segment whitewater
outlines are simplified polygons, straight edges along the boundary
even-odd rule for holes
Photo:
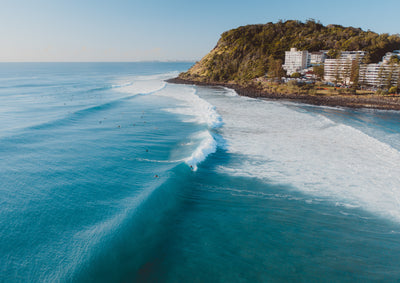
[[[36,282],[188,282],[342,281],[395,281],[399,279],[400,233],[400,115],[396,112],[310,106],[282,101],[261,100],[238,96],[234,91],[226,88],[170,84],[165,81],[190,67],[191,63],[112,63],[32,64],[0,64],[1,85],[0,144],[0,242],[1,282],[31,281]]]
[[[399,142],[388,144],[368,135],[361,130],[356,128],[348,120],[348,124],[331,120],[322,113],[307,112],[288,104],[237,97],[235,99],[225,100],[219,105],[219,99],[214,100],[224,117],[225,126],[222,133],[230,145],[228,151],[233,154],[246,155],[246,161],[238,166],[220,166],[220,172],[237,176],[242,176],[258,178],[274,183],[289,185],[311,196],[327,198],[340,204],[366,209],[396,221],[400,221],[400,179],[395,176],[400,176],[400,153],[395,147],[399,148]]]

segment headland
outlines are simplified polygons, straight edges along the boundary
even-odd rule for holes
[[[387,57],[400,49],[400,35],[379,34],[351,27],[344,27],[337,25],[324,26],[314,21],[308,21],[304,23],[297,21],[280,22],[261,25],[251,25],[237,28],[223,33],[215,48],[199,61],[194,64],[187,72],[182,73],[176,78],[167,81],[171,83],[190,84],[205,86],[221,86],[233,89],[240,95],[256,98],[275,99],[282,99],[315,105],[335,106],[357,108],[366,108],[390,110],[400,110],[400,97],[399,93],[400,75],[400,62],[392,59],[381,65],[380,59]],[[317,55],[321,54],[330,60],[329,64],[337,64],[335,69],[337,73],[327,77],[327,66],[324,73],[324,62],[318,62],[312,66],[307,59],[306,53]],[[287,69],[293,55],[302,56],[304,62],[303,73],[293,71],[294,66],[290,66],[291,75]],[[373,67],[379,73],[371,85],[366,78],[365,70],[369,71]],[[297,52],[297,49],[309,51]],[[291,51],[296,50],[297,54]]]

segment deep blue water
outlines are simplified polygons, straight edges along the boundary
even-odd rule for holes
[[[0,282],[322,282],[400,281],[400,114],[396,112],[308,106],[282,101],[265,101],[239,97],[230,89],[168,84],[163,81],[189,68],[192,63],[2,63],[0,70]]]

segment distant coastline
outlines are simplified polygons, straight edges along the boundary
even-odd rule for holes
[[[230,88],[236,91],[239,95],[253,98],[266,99],[285,100],[320,106],[342,107],[357,108],[362,108],[382,110],[395,110],[400,111],[400,97],[396,96],[391,97],[387,96],[369,95],[356,95],[352,94],[334,95],[320,95],[298,94],[294,93],[290,94],[274,93],[265,90],[253,85],[248,85],[246,86],[233,83],[213,82],[202,82],[178,77],[167,80],[168,83],[181,84],[186,84],[202,86],[208,86],[212,87],[218,86]]]

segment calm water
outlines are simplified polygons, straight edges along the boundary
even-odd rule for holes
[[[396,112],[315,107],[285,102],[255,100],[238,96],[229,89],[167,84],[163,81],[189,68],[191,63],[104,63],[34,64],[0,64],[0,282],[274,282],[399,281],[400,274],[400,114]]]

